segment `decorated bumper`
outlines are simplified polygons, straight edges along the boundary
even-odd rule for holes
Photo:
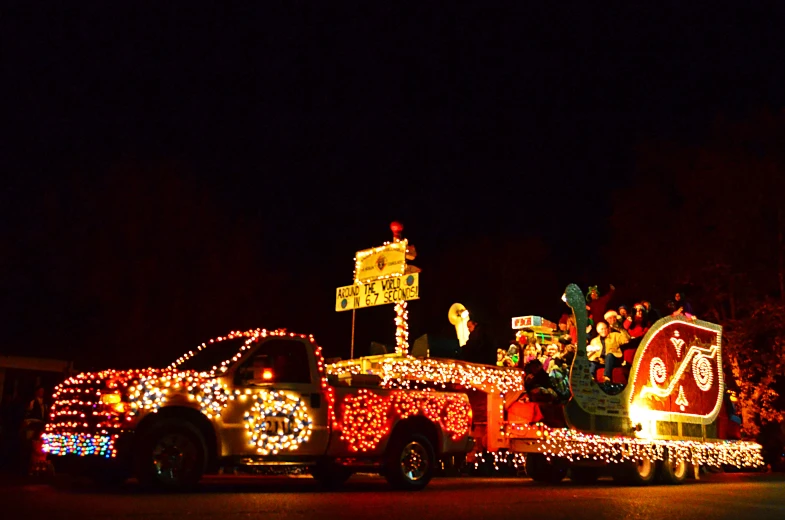
[[[117,457],[117,442],[120,436],[116,434],[63,433],[46,433],[42,435],[43,445],[42,450],[49,455],[54,456],[65,456],[69,455],[84,456],[94,456],[103,457],[108,459]]]

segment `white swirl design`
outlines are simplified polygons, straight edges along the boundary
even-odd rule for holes
[[[653,383],[658,384],[663,384],[665,381],[667,376],[665,363],[658,357],[654,357],[650,363],[650,379]]]
[[[713,381],[713,372],[710,360],[706,357],[702,356],[696,356],[693,360],[692,366],[693,376],[698,387],[703,391],[707,391],[711,388]]]

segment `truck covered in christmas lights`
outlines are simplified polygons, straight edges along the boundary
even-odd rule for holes
[[[575,356],[569,371],[569,397],[558,402],[536,402],[526,398],[524,370],[518,368],[489,366],[448,359],[391,355],[343,361],[327,366],[328,374],[370,373],[380,375],[384,386],[392,388],[434,388],[466,392],[472,405],[474,418],[472,435],[476,440],[474,457],[525,464],[526,473],[536,481],[557,482],[569,475],[573,481],[590,482],[607,473],[619,482],[642,485],[654,482],[681,483],[693,472],[696,476],[700,467],[758,467],[763,464],[760,445],[742,440],[730,421],[723,375],[722,352],[722,330],[720,326],[692,318],[666,317],[655,323],[635,349],[625,352],[626,366],[614,369],[613,380],[619,384],[605,385],[601,368],[593,376],[587,354],[587,315],[585,298],[577,286],[569,285],[562,299],[573,309],[578,333]]]
[[[426,487],[440,456],[465,453],[471,449],[471,407],[466,394],[382,388],[374,376],[351,375],[343,378],[326,374],[321,349],[311,336],[257,329],[220,337],[187,353],[167,368],[86,373],[70,378],[55,389],[51,418],[43,436],[44,450],[57,466],[69,468],[69,462],[104,482],[122,481],[133,475],[143,484],[179,490],[196,484],[202,476],[228,466],[293,465],[307,468],[316,479],[329,486],[341,485],[357,470],[381,472],[395,488],[414,490]]]

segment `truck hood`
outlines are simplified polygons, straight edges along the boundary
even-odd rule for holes
[[[57,387],[53,396],[53,404],[50,410],[50,422],[46,430],[91,431],[109,429],[120,429],[136,416],[151,411],[156,411],[171,399],[176,398],[193,401],[203,408],[211,403],[202,403],[204,394],[214,395],[221,386],[217,380],[191,371],[177,371],[170,369],[132,369],[82,373],[70,378]]]

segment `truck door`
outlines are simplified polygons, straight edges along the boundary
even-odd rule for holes
[[[226,375],[232,379],[228,386],[232,389],[233,396],[222,416],[226,449],[233,455],[252,455],[275,456],[282,458],[324,455],[329,441],[328,406],[321,392],[321,385],[314,348],[307,340],[274,336],[265,338]]]

